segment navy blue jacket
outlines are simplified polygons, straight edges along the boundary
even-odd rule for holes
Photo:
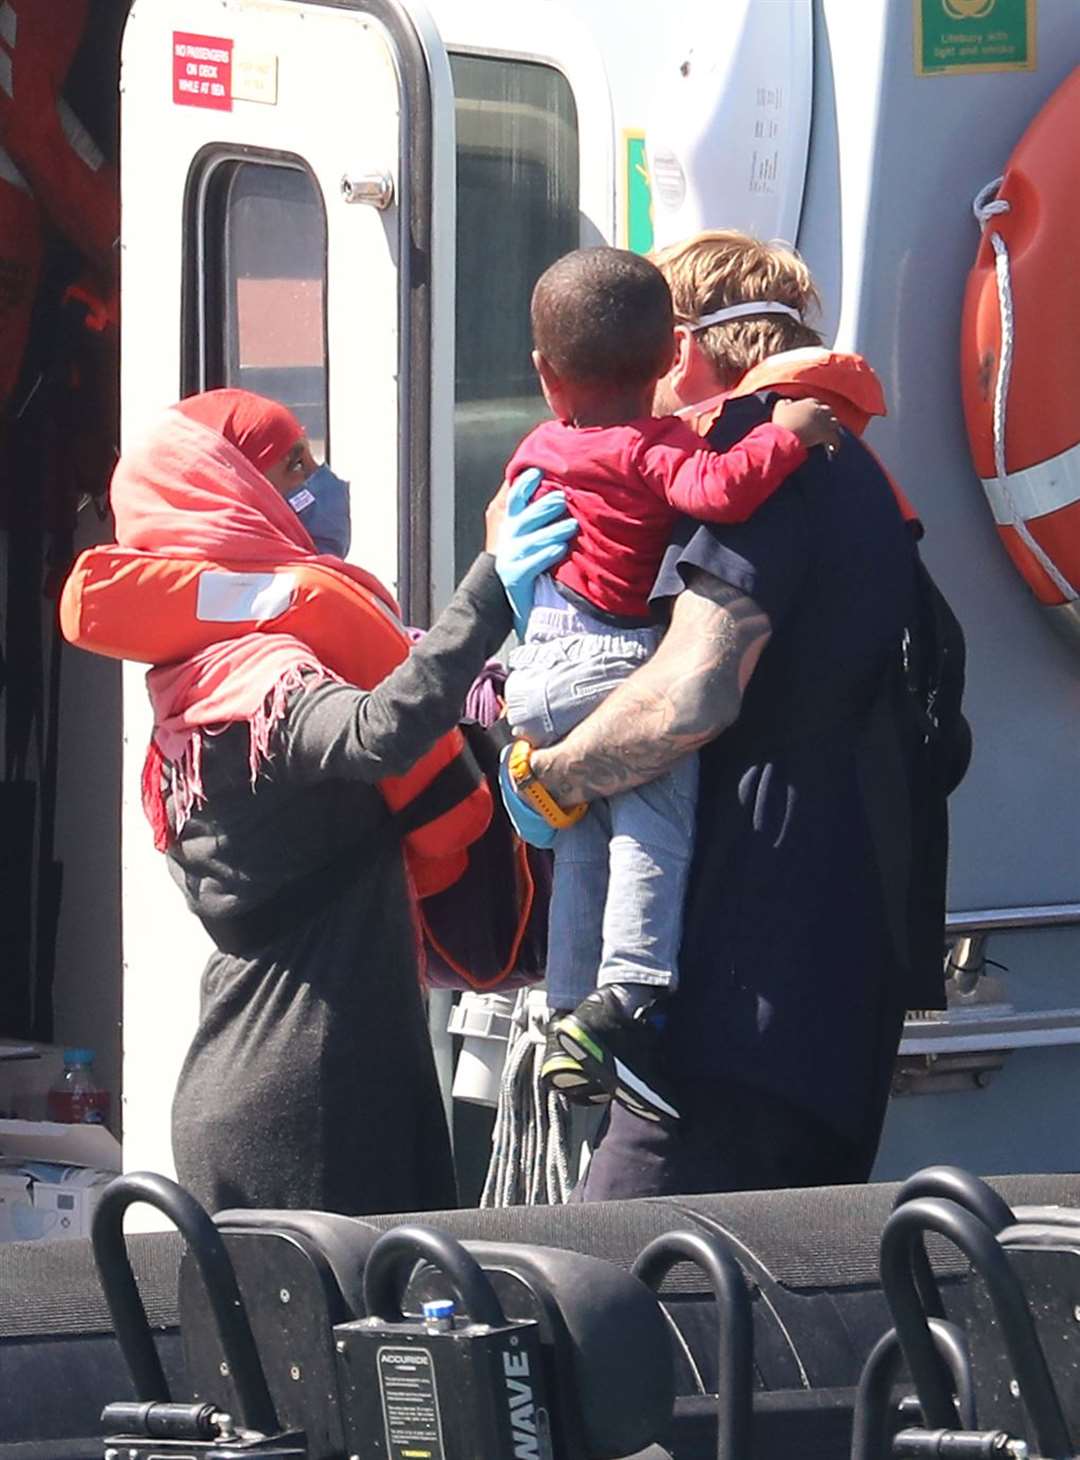
[[[674,598],[695,567],[741,589],[767,611],[773,635],[750,680],[738,722],[702,753],[696,853],[687,903],[678,997],[673,1001],[669,1038],[670,1067],[688,1078],[730,1077],[780,1095],[857,1142],[879,1118],[883,1071],[887,1078],[911,984],[903,950],[903,908],[890,896],[890,861],[903,861],[904,851],[888,846],[887,825],[907,792],[881,689],[913,606],[915,549],[888,483],[874,458],[847,434],[832,463],[819,449],[748,522],[734,527],[683,523],[665,558],[653,598]],[[721,450],[767,416],[767,406],[752,397],[730,402],[709,438]]]

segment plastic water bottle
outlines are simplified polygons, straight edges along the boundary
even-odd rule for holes
[[[94,1051],[83,1048],[64,1049],[63,1059],[64,1069],[62,1077],[49,1091],[47,1097],[47,1112],[49,1121],[65,1123],[107,1124],[110,1105],[109,1093],[97,1085],[93,1070]]]

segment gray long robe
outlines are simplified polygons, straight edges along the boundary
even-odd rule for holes
[[[192,911],[220,933],[253,916],[262,927],[254,948],[212,954],[203,974],[200,1025],[181,1072],[173,1107],[173,1147],[179,1179],[212,1211],[232,1206],[308,1207],[350,1214],[445,1208],[455,1204],[454,1171],[419,990],[415,934],[397,838],[375,780],[402,773],[457,721],[471,680],[509,632],[510,612],[489,555],[480,557],[439,620],[406,662],[370,693],[338,684],[310,685],[293,696],[271,739],[270,754],[251,787],[246,723],[203,738],[204,797],[169,850],[170,868]]]

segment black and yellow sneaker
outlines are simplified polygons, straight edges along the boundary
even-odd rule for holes
[[[657,1067],[656,1045],[663,1018],[662,998],[643,986],[608,985],[589,995],[574,1011],[555,1020],[551,1029],[564,1053],[577,1063],[586,1079],[632,1113],[648,1121],[674,1123],[680,1118]],[[619,997],[624,987],[629,998]]]
[[[609,1104],[611,1098],[608,1092],[595,1082],[586,1072],[580,1060],[562,1048],[553,1024],[548,1033],[540,1074],[541,1082],[564,1096],[570,1104],[591,1105]]]

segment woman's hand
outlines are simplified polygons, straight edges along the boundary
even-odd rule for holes
[[[506,518],[511,489],[509,481],[504,481],[485,509],[485,534],[484,551],[493,554],[497,552],[499,540]]]
[[[494,514],[501,513],[503,518],[494,548],[497,572],[510,601],[518,634],[523,635],[532,604],[535,579],[562,561],[578,528],[576,521],[567,514],[565,493],[553,490],[534,503],[531,499],[541,480],[540,471],[530,470],[518,476],[508,489],[505,483],[488,508],[489,533]]]

